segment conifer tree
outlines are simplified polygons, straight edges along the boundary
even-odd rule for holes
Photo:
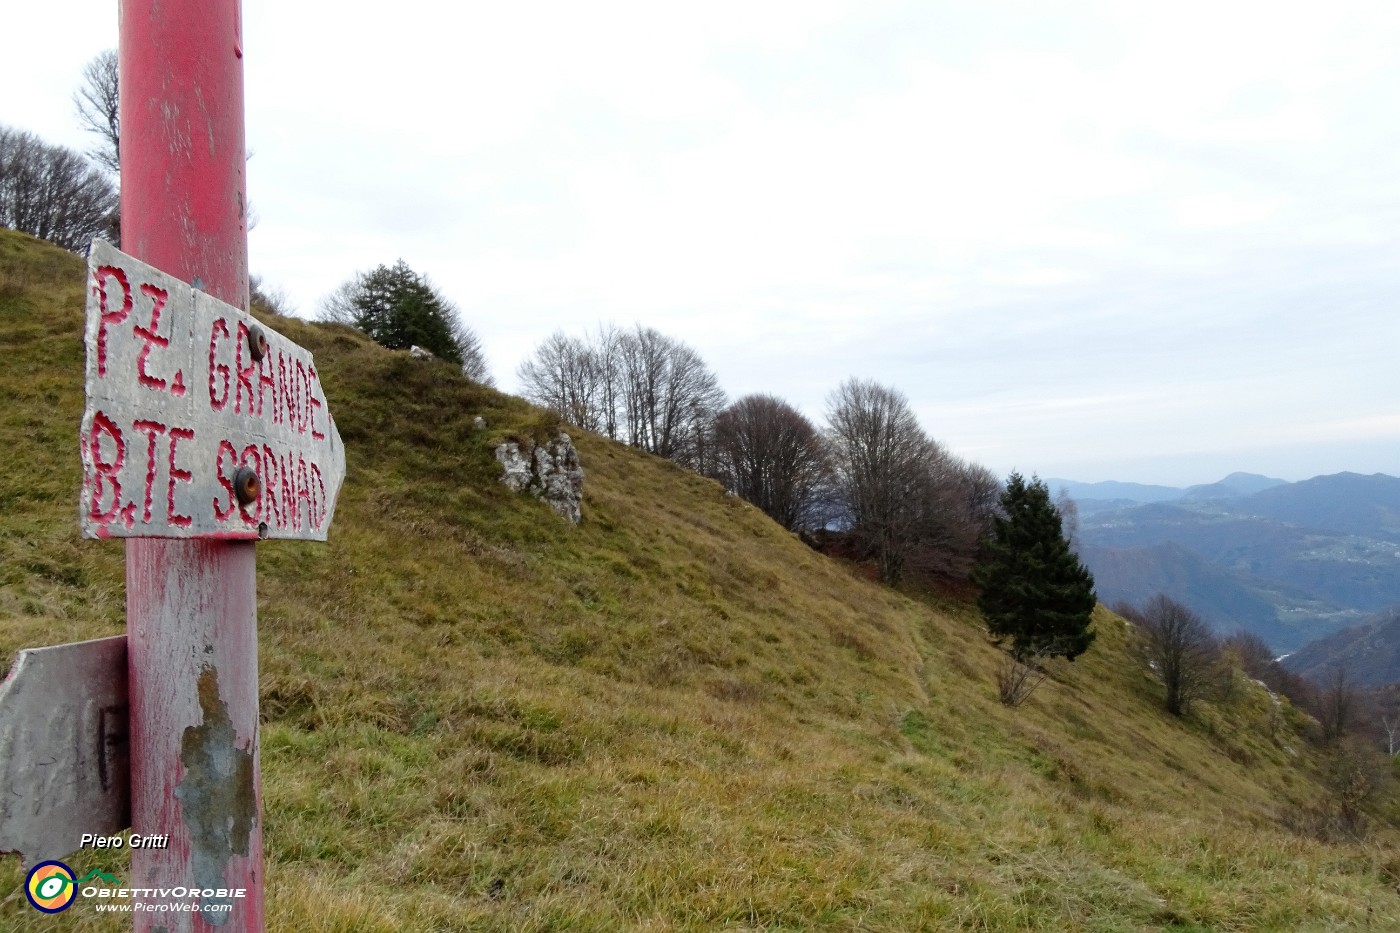
[[[1035,477],[1029,484],[1017,473],[1012,472],[1001,500],[1003,514],[997,516],[972,578],[983,590],[977,602],[992,634],[999,639],[1010,639],[1012,655],[1020,661],[1036,656],[1063,656],[1071,661],[1090,647],[1095,635],[1089,623],[1096,600],[1092,576],[1071,549],[1064,536],[1060,518],[1044,482]]]
[[[456,307],[438,291],[427,277],[412,270],[402,259],[391,266],[381,265],[370,272],[357,274],[324,299],[320,311],[321,319],[351,325],[387,348],[405,350],[417,346],[459,366],[468,377],[486,384],[492,383],[479,338],[460,318]]]
[[[461,352],[454,339],[451,313],[431,287],[403,261],[399,260],[393,267],[380,266],[363,277],[354,304],[357,312],[355,325],[382,345],[391,349],[407,349],[417,344],[440,358],[461,364]]]

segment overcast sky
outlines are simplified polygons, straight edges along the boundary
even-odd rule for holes
[[[1400,472],[1400,3],[1063,2],[527,3],[245,1],[244,12],[250,198],[260,222],[250,235],[250,268],[310,317],[322,296],[353,273],[401,258],[433,279],[482,338],[499,385],[514,391],[517,366],[549,332],[639,321],[696,347],[733,397],[760,390],[782,396],[820,422],[829,390],[853,374],[903,389],[931,436],[1000,473],[1189,484],[1245,469],[1293,480],[1336,471]],[[0,66],[0,122],[85,149],[70,99],[85,61],[117,41],[116,0],[8,7]]]

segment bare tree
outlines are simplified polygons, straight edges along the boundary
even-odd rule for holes
[[[586,430],[601,432],[607,420],[603,414],[604,396],[601,385],[603,369],[601,361],[585,339],[566,336],[562,331],[556,331],[536,349],[534,356],[520,365],[518,373],[524,388],[525,397],[539,405],[555,410],[569,423]]]
[[[589,335],[574,338],[559,331],[547,338],[518,369],[526,397],[538,404],[555,409],[569,422],[657,454],[703,474],[714,473],[717,452],[713,421],[727,399],[714,374],[691,346],[638,324],[633,330],[620,330],[608,324]]]
[[[99,141],[96,147],[88,152],[89,156],[114,175],[119,174],[120,166],[119,58],[116,49],[108,49],[98,54],[85,65],[82,72],[82,83],[72,96],[82,128],[98,137]]]
[[[997,514],[1002,487],[1001,480],[984,467],[959,459],[930,438],[925,461],[925,477],[922,491],[913,501],[919,511],[909,530],[907,566],[909,570],[947,580],[965,580],[969,577],[982,540],[990,531],[992,515]]]
[[[1371,820],[1369,815],[1377,801],[1389,795],[1394,784],[1394,769],[1388,758],[1382,755],[1368,742],[1353,738],[1335,742],[1322,764],[1321,773],[1322,784],[1331,794],[1330,818],[1324,828],[1324,837],[1362,839],[1366,838]]]
[[[715,418],[716,474],[728,489],[755,505],[788,530],[811,527],[814,510],[827,483],[829,468],[825,442],[811,422],[795,409],[775,396],[754,394],[742,398],[725,409]]]
[[[1061,517],[1062,532],[1073,553],[1079,554],[1080,542],[1080,514],[1077,502],[1071,497],[1067,488],[1062,487],[1057,494],[1055,501],[1055,506]]]
[[[358,315],[355,301],[362,272],[343,282],[319,301],[316,316],[318,320],[355,327]]]
[[[925,434],[902,393],[871,381],[851,378],[836,389],[828,399],[828,436],[836,487],[853,529],[868,537],[874,548],[882,581],[894,583],[900,578],[919,520],[927,515],[928,467],[939,453]]]
[[[726,400],[717,378],[694,349],[679,341],[638,325],[635,330],[619,335],[616,343],[621,389],[621,400],[629,443],[698,471],[707,472],[707,447],[714,418]]]
[[[0,224],[48,240],[70,250],[81,250],[92,237],[109,234],[118,206],[118,195],[111,182],[78,153],[65,147],[49,145],[33,134],[0,126]]]
[[[251,275],[249,279],[249,306],[282,316],[294,316],[295,309],[284,287],[268,285],[260,275]]]
[[[1215,667],[1219,658],[1219,645],[1204,620],[1198,614],[1164,594],[1153,596],[1141,610],[1119,604],[1113,609],[1137,625],[1144,637],[1144,650],[1150,665],[1166,686],[1166,709],[1174,715],[1183,716],[1188,712],[1192,702],[1205,696],[1214,682]]]
[[[1332,743],[1347,735],[1354,727],[1363,702],[1359,692],[1353,685],[1347,668],[1342,664],[1332,668],[1318,691],[1315,712],[1320,725],[1324,742]]]
[[[1248,676],[1264,683],[1272,689],[1276,689],[1270,680],[1278,666],[1273,652],[1265,641],[1257,634],[1244,629],[1239,629],[1223,641],[1221,649],[1232,655],[1239,666]]]

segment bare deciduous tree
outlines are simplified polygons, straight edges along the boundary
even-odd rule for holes
[[[815,427],[801,413],[775,396],[754,394],[740,399],[721,412],[715,420],[716,474],[728,489],[755,505],[790,531],[812,526],[814,510],[828,481],[829,471],[825,442]]]
[[[120,166],[119,60],[116,49],[108,49],[98,54],[83,67],[82,83],[73,96],[82,128],[98,137],[99,144],[89,152],[89,156],[114,175],[119,174]]]
[[[1147,660],[1166,688],[1166,709],[1179,717],[1187,713],[1192,702],[1205,696],[1215,680],[1215,670],[1219,657],[1219,645],[1205,621],[1189,608],[1159,592],[1140,609],[1121,604],[1114,605],[1114,611],[1136,624],[1142,633]]]
[[[295,309],[284,287],[268,285],[261,276],[251,275],[249,279],[249,300],[250,306],[283,316],[294,316]]]
[[[701,472],[707,472],[713,457],[712,446],[707,452],[714,417],[725,404],[725,395],[713,373],[694,349],[653,329],[638,326],[635,330],[622,334],[617,343],[620,365],[622,400],[628,439],[631,444]]]
[[[936,455],[935,446],[925,434],[902,393],[871,381],[851,378],[836,389],[828,399],[828,436],[836,487],[853,528],[868,537],[874,548],[881,579],[892,584],[900,578],[918,522],[926,514],[929,464]]]
[[[656,454],[702,473],[713,473],[715,457],[714,418],[727,401],[715,375],[691,346],[639,324],[633,331],[601,326],[595,334],[577,338],[557,333],[548,338],[518,370],[528,399],[559,411],[570,422]]]
[[[48,145],[31,133],[0,127],[0,224],[50,241],[70,250],[81,250],[93,237],[110,234],[118,205],[117,193],[111,182],[79,153],[61,146]]]
[[[1344,737],[1353,729],[1362,704],[1360,693],[1352,683],[1349,672],[1343,664],[1330,669],[1325,681],[1318,689],[1315,712],[1321,728],[1323,741],[1330,743]]]
[[[537,348],[534,355],[519,367],[518,374],[523,384],[525,397],[538,404],[555,410],[569,423],[587,430],[604,433],[610,420],[604,412],[608,394],[602,390],[606,369],[600,356],[585,338],[570,337],[560,331],[554,333]]]
[[[1063,534],[1072,552],[1078,555],[1080,546],[1080,516],[1078,504],[1070,495],[1067,488],[1062,487],[1057,494],[1055,501],[1055,506],[1060,515]]]
[[[912,527],[907,562],[910,569],[947,580],[964,580],[969,576],[983,537],[989,533],[992,515],[997,514],[1002,487],[1001,480],[984,467],[961,460],[930,439],[924,490],[918,501],[919,515]]]

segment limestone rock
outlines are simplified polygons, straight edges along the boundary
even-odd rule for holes
[[[502,482],[515,492],[530,490],[537,497],[543,499],[558,513],[576,525],[581,519],[581,504],[584,475],[576,450],[569,435],[559,431],[550,442],[522,450],[518,442],[504,442],[495,449],[495,454],[503,469]]]
[[[503,474],[501,481],[514,492],[520,492],[528,488],[534,480],[530,459],[521,453],[519,443],[507,442],[498,446],[495,450],[496,459],[502,464]]]

